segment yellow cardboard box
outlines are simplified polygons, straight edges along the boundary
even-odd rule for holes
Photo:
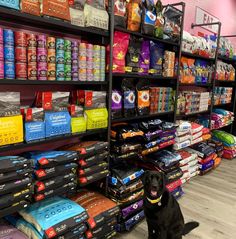
[[[0,117],[0,146],[11,144],[13,144],[23,142],[23,120],[21,115],[17,116],[5,117]]]

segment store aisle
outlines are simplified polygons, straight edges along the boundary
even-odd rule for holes
[[[236,239],[236,173],[236,160],[229,161],[223,160],[222,164],[217,170],[213,171],[209,174],[202,177],[197,177],[187,184],[184,187],[185,194],[180,201],[181,207],[185,217],[186,221],[193,220],[200,222],[200,227],[184,238],[189,239]],[[119,236],[117,236],[117,239],[147,239],[147,229],[146,222],[143,222],[130,233]]]

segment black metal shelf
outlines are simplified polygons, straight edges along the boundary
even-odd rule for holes
[[[99,134],[103,134],[107,132],[107,129],[98,129],[94,130],[90,130],[83,133],[74,134],[66,135],[61,136],[53,137],[43,140],[39,141],[35,141],[31,143],[22,143],[11,145],[1,146],[0,149],[0,153],[10,151],[30,148],[36,146],[40,146],[46,144],[53,143],[65,140],[69,140],[75,138],[82,138],[82,137],[94,135]]]
[[[59,19],[58,20],[54,18],[36,16],[18,11],[17,10],[0,7],[0,19],[9,22],[14,22],[18,24],[26,25],[28,26],[41,28],[53,31],[57,31],[59,33],[67,33],[79,36],[83,35],[85,36],[90,35],[94,35],[106,37],[109,37],[109,31],[106,31],[102,29],[89,28],[85,27],[81,27],[73,25],[69,22],[63,21]]]
[[[212,106],[215,108],[222,107],[229,106],[233,103],[229,102],[231,103],[225,103]]]
[[[140,115],[129,117],[120,118],[116,119],[112,119],[112,123],[124,122],[131,121],[146,119],[148,119],[162,116],[169,115],[173,114],[174,112],[175,111],[170,111],[168,112],[162,112],[153,114],[145,115],[141,115],[140,117]]]
[[[218,56],[218,60],[219,60],[223,61],[227,63],[234,64],[236,63],[236,59],[233,59],[221,56]]]
[[[182,56],[188,57],[196,59],[200,59],[213,62],[215,61],[215,58],[211,58],[199,55],[186,52],[182,51]]]
[[[163,80],[165,81],[170,80],[170,81],[177,80],[177,77],[165,77],[157,75],[146,75],[131,73],[113,73],[113,78],[133,78],[146,79]]]
[[[175,116],[178,118],[185,118],[192,117],[196,116],[200,114],[209,114],[210,112],[210,110],[206,110],[206,111],[195,112],[190,114],[180,114]]]
[[[219,84],[232,86],[235,85],[235,81],[221,80],[217,80],[215,81],[216,85],[220,85]]]
[[[0,80],[0,85],[105,85],[109,83],[106,81],[49,81],[29,80]]]
[[[118,31],[126,33],[133,35],[137,37],[144,38],[148,40],[154,41],[155,42],[159,42],[164,44],[176,46],[180,46],[180,43],[177,43],[169,40],[161,39],[151,36],[143,34],[138,32],[134,32],[120,27],[116,27],[114,28],[117,32]]]
[[[212,87],[212,83],[203,84],[191,83],[192,84],[184,83],[179,83],[179,86],[193,86],[208,87]]]

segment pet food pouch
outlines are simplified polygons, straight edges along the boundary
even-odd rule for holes
[[[135,101],[136,103],[136,96],[135,87],[131,79],[123,79],[122,84],[123,102],[123,112],[125,117],[127,117],[132,116],[136,114]]]
[[[115,118],[120,118],[122,115],[122,96],[120,91],[114,90],[112,92],[112,116],[113,120]]]
[[[126,65],[125,70],[126,68],[126,72],[138,72],[139,68],[139,58],[141,50],[142,41],[143,40],[134,36],[131,36],[130,38],[128,50],[126,56]]]
[[[137,93],[137,110],[139,115],[144,115],[149,114],[150,110],[150,101],[149,86],[148,86],[146,81],[142,80],[140,80],[137,85],[136,87]]]
[[[139,73],[144,74],[148,74],[149,70],[150,58],[150,42],[148,41],[143,41],[142,43],[140,56],[139,61]]]
[[[127,29],[131,31],[136,31],[136,32],[140,31],[141,17],[141,10],[140,8],[141,0],[130,0],[128,4],[127,5],[128,23]]]
[[[124,33],[116,31],[114,34],[114,38],[113,53],[113,72],[124,73],[125,73],[125,58],[128,48],[130,36],[129,34]],[[109,54],[106,55],[109,56]],[[109,60],[108,61],[109,63]]]
[[[155,28],[156,18],[156,14],[154,6],[154,1],[152,0],[144,0],[142,6],[142,25],[141,30],[143,34],[145,34],[153,36],[154,28]]]
[[[149,72],[153,74],[162,75],[163,69],[162,69],[164,54],[164,45],[161,43],[156,43],[152,41],[150,43],[150,70]]]
[[[155,37],[163,39],[164,26],[165,20],[162,12],[163,10],[163,6],[161,0],[158,0],[156,4],[156,20],[154,30],[154,35]]]
[[[126,28],[126,1],[124,0],[115,0],[114,3],[114,25],[118,27]]]

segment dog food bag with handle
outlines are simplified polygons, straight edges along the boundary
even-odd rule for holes
[[[41,0],[41,12],[44,16],[45,15],[70,21],[70,16],[68,0]]]
[[[164,29],[165,19],[163,15],[163,6],[161,0],[158,0],[156,4],[156,15],[157,13],[156,19],[154,31],[154,36],[158,38],[163,39]]]
[[[141,11],[140,7],[141,3],[141,0],[130,0],[128,4],[127,5],[128,20],[128,24],[127,29],[131,31],[139,32],[140,31],[141,19]]]
[[[142,74],[148,74],[150,66],[150,42],[146,40],[142,42],[141,51],[139,59],[139,73]]]
[[[126,28],[126,22],[127,18],[126,13],[126,1],[124,0],[115,0],[114,3],[114,25],[118,27]]]
[[[113,119],[118,118],[120,118],[122,115],[122,96],[120,91],[114,90],[112,92],[112,117]]]
[[[156,22],[156,13],[154,4],[154,0],[143,0],[142,3],[142,23],[141,30],[143,34],[145,34],[153,36],[155,24]]]

